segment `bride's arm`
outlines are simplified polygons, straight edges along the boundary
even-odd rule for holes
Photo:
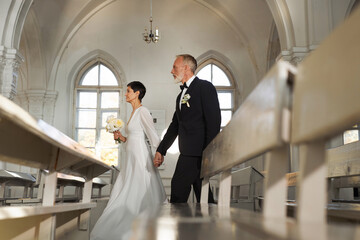
[[[149,140],[151,145],[153,148],[157,148],[160,142],[160,139],[155,128],[153,121],[153,119],[150,113],[147,109],[143,107],[140,112],[139,111],[141,121],[141,125],[146,135]]]

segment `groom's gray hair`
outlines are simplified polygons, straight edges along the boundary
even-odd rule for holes
[[[184,64],[188,65],[190,68],[192,72],[192,73],[196,73],[195,72],[197,68],[197,62],[196,60],[192,55],[188,54],[181,54],[176,56],[177,57],[182,57],[183,59]]]

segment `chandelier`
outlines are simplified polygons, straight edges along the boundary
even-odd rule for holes
[[[143,37],[144,41],[148,43],[153,42],[155,43],[159,41],[160,39],[160,37],[158,27],[155,28],[155,32],[153,32],[152,25],[153,20],[152,15],[152,0],[150,0],[150,20],[149,18],[150,24],[150,26],[149,33],[146,27],[145,28],[145,32],[143,33]]]

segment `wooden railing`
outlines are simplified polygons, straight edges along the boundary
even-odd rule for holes
[[[28,239],[58,239],[65,238],[68,225],[71,221],[78,229],[83,231],[76,235],[76,239],[87,239],[89,232],[89,221],[90,209],[97,205],[91,202],[91,196],[93,183],[92,179],[112,168],[105,164],[99,159],[91,154],[88,150],[53,127],[42,121],[34,118],[21,108],[9,100],[0,95],[0,160],[45,170],[47,171],[44,190],[42,196],[41,205],[33,206],[0,207],[0,230],[2,239],[22,238],[25,234]],[[75,176],[81,177],[85,180],[83,184],[84,188],[82,196],[82,201],[79,203],[55,204],[58,173],[63,173]],[[64,217],[64,213],[71,213],[71,217]]]

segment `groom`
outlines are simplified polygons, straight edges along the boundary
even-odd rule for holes
[[[157,149],[154,159],[154,165],[157,167],[161,165],[164,160],[165,154],[178,135],[180,153],[171,184],[171,203],[185,203],[188,199],[192,185],[198,202],[200,202],[201,184],[200,174],[202,157],[202,153],[205,148],[220,131],[221,117],[218,99],[216,90],[212,83],[195,77],[194,73],[197,67],[196,59],[192,56],[187,54],[177,55],[171,72],[176,82],[182,82],[181,90],[176,100],[176,110],[173,116],[172,121],[163,139]],[[213,203],[214,201],[211,191],[209,191],[209,203]]]

